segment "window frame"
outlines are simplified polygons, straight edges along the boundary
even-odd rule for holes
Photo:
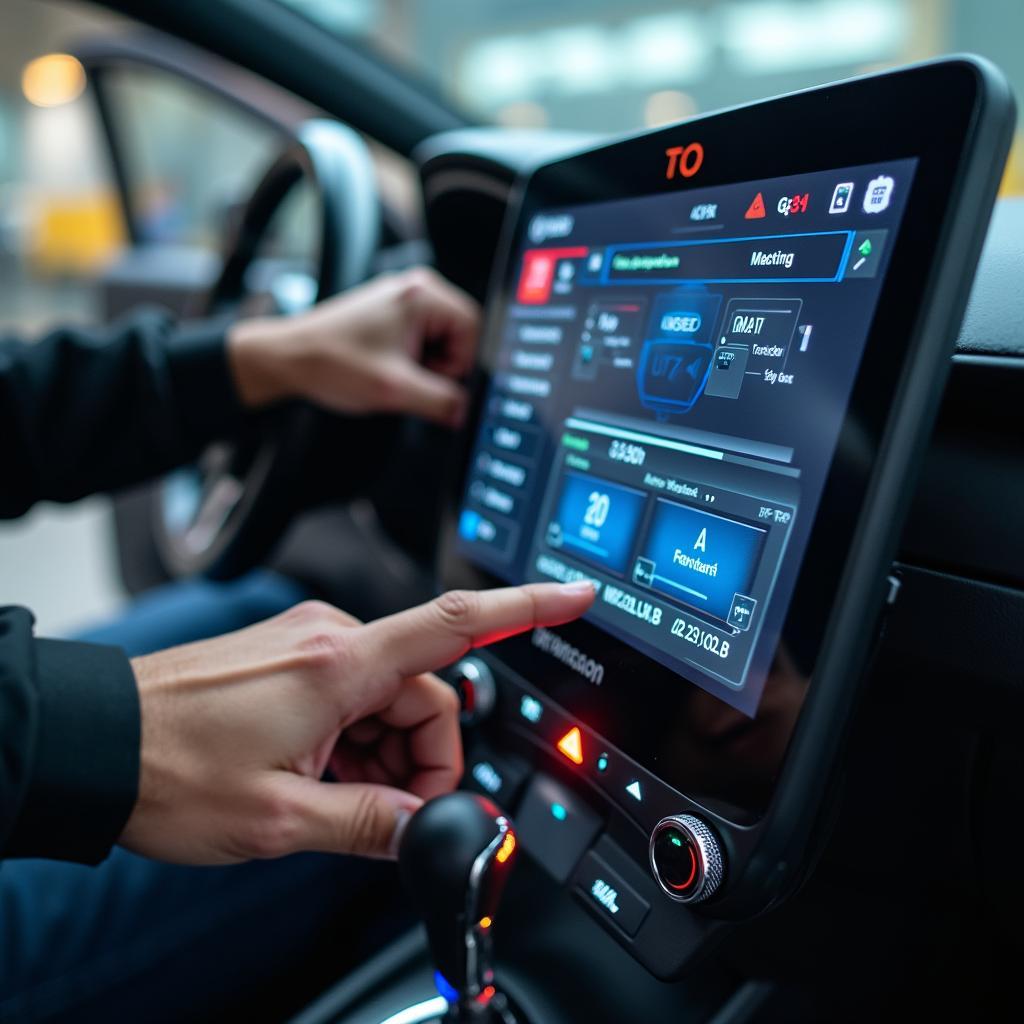
[[[112,75],[127,69],[167,76],[188,83],[279,134],[283,147],[304,120],[322,114],[315,107],[248,72],[178,41],[150,32],[139,32],[127,37],[90,39],[71,50],[83,65],[98,116],[129,243],[134,247],[147,243],[139,228],[139,216],[133,198],[133,178],[126,156],[127,127],[117,113],[111,100]]]

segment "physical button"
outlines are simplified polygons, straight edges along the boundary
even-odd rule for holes
[[[471,747],[467,754],[466,763],[467,767],[465,779],[467,785],[490,797],[500,806],[507,809],[513,807],[529,773],[531,767],[523,760],[514,756],[496,755],[481,744]]]
[[[470,725],[478,723],[490,715],[496,705],[497,693],[495,680],[488,666],[479,658],[471,656],[461,659],[453,669],[453,684],[459,696],[461,707],[461,718],[464,724]]]
[[[544,775],[536,775],[531,781],[522,801],[517,817],[518,831],[525,850],[560,883],[565,883],[600,829],[601,818],[571,791],[554,780]]]
[[[596,854],[592,852],[586,856],[575,878],[577,891],[584,900],[601,911],[629,936],[635,936],[649,910],[649,904]]]

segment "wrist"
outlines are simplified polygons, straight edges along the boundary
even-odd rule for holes
[[[228,363],[239,400],[248,408],[261,408],[294,396],[294,389],[289,378],[287,355],[290,349],[280,317],[261,317],[238,321],[228,330],[226,343]]]

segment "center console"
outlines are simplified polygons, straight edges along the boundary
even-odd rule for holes
[[[458,462],[439,567],[445,588],[590,579],[598,596],[584,620],[554,629],[539,628],[471,653],[448,673],[465,697],[467,786],[487,795],[513,821],[521,852],[618,945],[656,978],[676,978],[731,927],[782,901],[805,877],[825,830],[852,709],[890,587],[887,577],[914,472],[930,430],[1009,141],[1013,104],[1001,75],[982,61],[964,58],[934,62],[746,106],[612,143],[542,166],[521,183],[507,221],[488,301],[475,414]]]

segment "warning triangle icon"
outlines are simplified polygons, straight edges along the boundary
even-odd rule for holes
[[[557,742],[557,747],[560,752],[571,761],[578,765],[583,763],[582,741],[581,732],[578,727],[574,726]]]
[[[762,193],[758,192],[745,213],[745,219],[755,219],[764,218],[766,214],[764,199]]]

